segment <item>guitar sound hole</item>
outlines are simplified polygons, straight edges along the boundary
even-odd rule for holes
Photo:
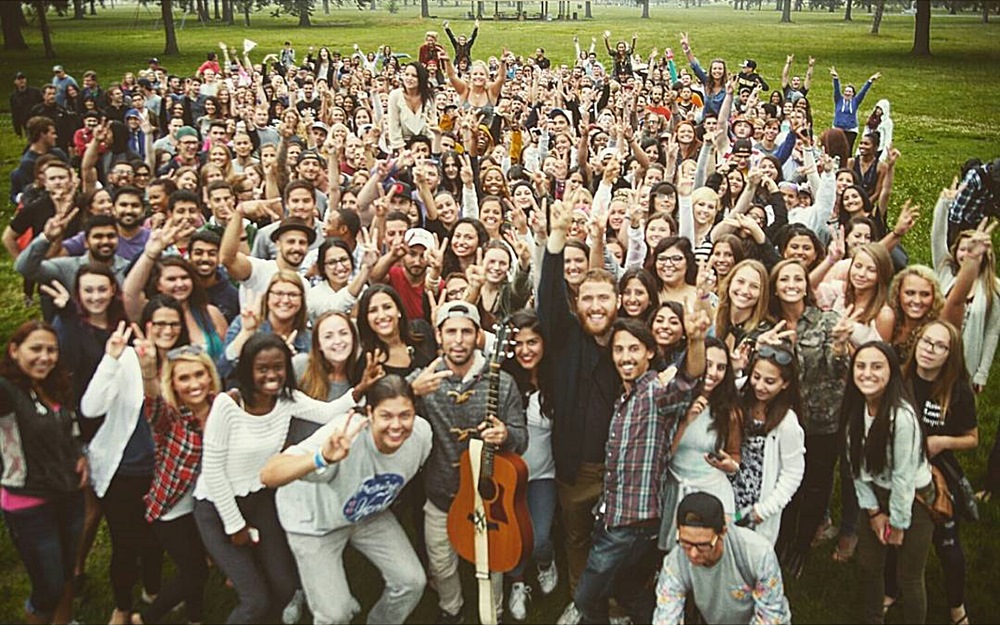
[[[492,480],[486,479],[482,479],[479,483],[478,490],[482,499],[485,501],[491,501],[495,498],[496,492],[496,487]]]

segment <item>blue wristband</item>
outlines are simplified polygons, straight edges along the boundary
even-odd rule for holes
[[[317,470],[326,468],[330,465],[323,456],[321,450],[317,450],[315,453],[313,458],[314,464]]]

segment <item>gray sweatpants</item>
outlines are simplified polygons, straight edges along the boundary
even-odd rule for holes
[[[349,527],[339,529],[322,536],[288,533],[288,541],[297,563],[303,587],[316,624],[350,623],[358,606],[351,594],[343,564],[343,549],[349,544],[372,562],[380,571],[385,581],[385,587],[380,598],[368,614],[367,623],[402,624],[420,601],[426,584],[425,573],[404,531],[390,511],[386,510]]]

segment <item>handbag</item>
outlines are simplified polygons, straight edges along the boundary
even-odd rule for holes
[[[920,502],[928,508],[930,515],[936,524],[941,524],[952,518],[954,512],[953,505],[953,497],[948,487],[947,481],[942,471],[936,465],[931,465],[932,480],[928,485],[917,490],[916,497]]]
[[[980,518],[977,500],[971,483],[962,471],[951,463],[947,462],[942,462],[943,473],[947,480],[952,493],[954,507],[963,519],[972,522],[978,522]]]

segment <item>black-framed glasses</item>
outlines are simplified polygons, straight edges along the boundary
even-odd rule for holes
[[[656,263],[660,264],[676,266],[680,265],[686,258],[684,255],[662,255],[662,254],[656,257]]]
[[[718,533],[711,541],[695,543],[683,540],[679,537],[679,530],[675,542],[683,551],[688,552],[693,549],[703,554],[711,552],[717,544],[720,537]]]
[[[188,356],[199,356],[206,353],[203,346],[196,344],[189,344],[169,350],[166,355],[168,361],[173,361],[181,357]]]
[[[330,258],[326,259],[324,265],[327,267],[334,267],[340,265],[351,265],[351,259],[348,255],[340,258]]]
[[[769,345],[760,345],[757,349],[757,353],[760,358],[776,361],[779,365],[786,366],[792,362],[793,356],[789,351],[781,348],[776,348]]]
[[[928,349],[935,354],[941,354],[949,352],[951,347],[947,343],[934,341],[925,335],[919,339],[918,343]]]
[[[179,330],[182,326],[182,322],[178,321],[152,321],[151,326],[159,330],[168,329]]]

